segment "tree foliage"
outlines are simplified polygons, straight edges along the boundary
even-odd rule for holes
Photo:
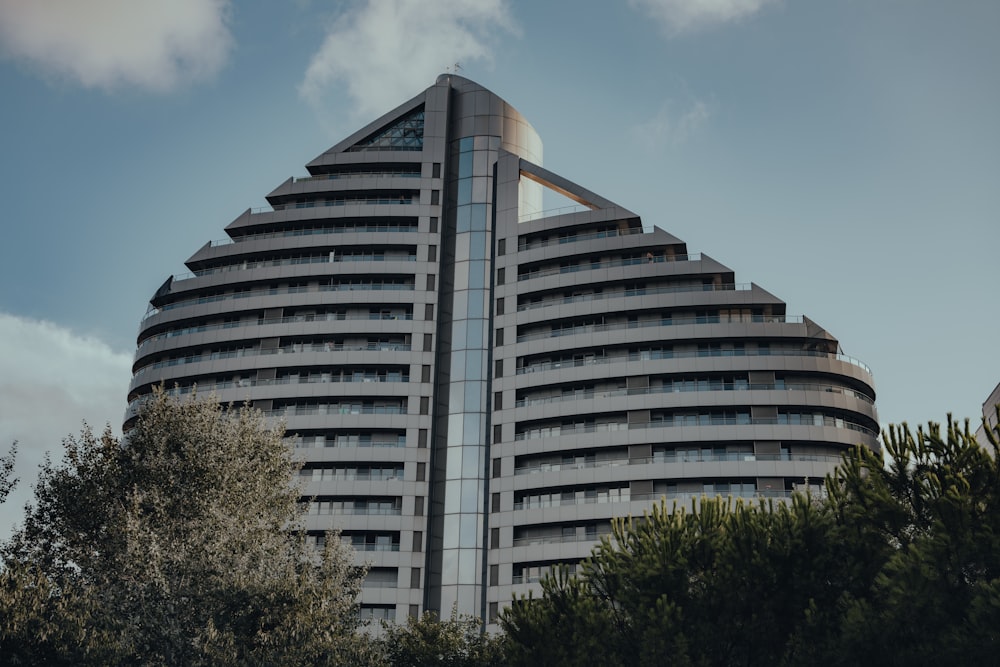
[[[4,549],[5,568],[0,579],[0,652],[10,664],[146,664],[150,665],[359,664],[367,654],[366,642],[355,632],[358,618],[355,602],[364,572],[351,565],[351,554],[338,539],[327,539],[324,551],[316,552],[297,528],[301,517],[297,490],[292,483],[297,468],[282,437],[282,427],[268,428],[257,410],[220,408],[214,401],[194,400],[177,403],[158,391],[140,414],[133,428],[120,441],[107,430],[99,437],[86,427],[78,438],[67,438],[61,467],[45,462],[25,524]]]
[[[993,452],[979,446],[968,429],[949,420],[945,429],[933,424],[914,433],[904,424],[885,433],[885,455],[860,447],[850,451],[826,484],[826,500],[795,496],[788,504],[749,504],[706,498],[689,510],[660,504],[642,518],[620,520],[573,577],[560,572],[543,580],[541,596],[521,599],[502,615],[502,624],[508,636],[511,664],[589,665],[921,665],[950,660],[966,664],[994,662],[1000,639],[1000,469],[996,459],[997,433],[989,433]]]
[[[13,477],[17,446],[16,441],[11,447],[7,455],[0,457],[0,505],[4,502],[12,489],[17,484],[18,479]]]
[[[450,619],[440,619],[431,611],[418,618],[408,618],[406,624],[387,624],[381,640],[385,662],[393,667],[498,667],[506,664],[503,651],[503,638],[483,633],[481,621],[473,617],[458,617],[453,614]]]

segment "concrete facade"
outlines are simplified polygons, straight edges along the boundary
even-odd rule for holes
[[[427,609],[469,613],[492,620],[514,595],[525,594],[553,564],[579,562],[617,516],[640,513],[662,497],[686,504],[703,495],[785,498],[795,489],[816,491],[844,449],[859,443],[878,448],[873,379],[867,366],[840,353],[839,341],[811,320],[786,316],[784,302],[754,284],[737,284],[732,270],[659,228],[644,228],[639,216],[541,167],[541,141],[526,120],[498,96],[461,77],[444,75],[432,86],[308,163],[308,177],[288,180],[268,195],[270,210],[244,212],[226,228],[230,241],[205,244],[186,263],[192,274],[170,277],[156,293],[140,328],[126,425],[154,385],[163,383],[176,393],[215,391],[222,402],[246,400],[287,423],[289,444],[303,460],[303,494],[311,499],[306,526],[318,541],[333,527],[373,566],[361,596],[364,616],[399,620]],[[575,200],[576,209],[549,215],[540,209],[544,187]]]

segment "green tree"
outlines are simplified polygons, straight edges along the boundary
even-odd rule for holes
[[[481,621],[473,617],[457,617],[453,614],[450,619],[441,620],[431,611],[418,618],[408,618],[406,624],[386,624],[381,641],[385,661],[393,667],[497,667],[507,664],[503,653],[503,638],[483,633]]]
[[[863,656],[868,664],[895,665],[938,664],[949,661],[967,664],[995,662],[1000,643],[1000,466],[997,459],[998,432],[987,430],[988,447],[981,446],[971,433],[968,421],[960,425],[949,417],[945,427],[932,423],[914,432],[905,425],[890,428],[883,438],[888,459],[860,450],[840,468],[829,484],[830,503],[841,539],[878,543],[881,548],[864,593],[845,599],[840,634],[831,637],[834,646],[840,648],[841,664],[850,664]]]
[[[850,451],[826,484],[826,501],[795,495],[789,503],[767,504],[703,499],[688,511],[661,503],[641,518],[620,520],[572,578],[560,572],[543,580],[541,596],[518,600],[502,616],[512,664],[586,665],[590,664],[683,665],[924,665],[950,661],[962,664],[994,663],[1000,644],[1000,468],[997,461],[998,431],[988,433],[992,453],[978,444],[968,429],[949,420],[945,429],[932,422],[926,430],[891,427],[884,436],[884,454],[860,446]]]
[[[15,441],[7,455],[0,457],[0,505],[4,502],[12,489],[17,484],[18,479],[13,477],[13,473],[16,456],[17,444]]]
[[[4,549],[5,568],[0,589],[0,653],[8,662],[30,664],[144,664],[151,665],[358,664],[367,661],[368,643],[357,633],[358,615],[355,601],[365,572],[351,565],[351,552],[337,539],[328,539],[322,552],[313,549],[299,530],[301,509],[293,482],[297,470],[279,426],[268,428],[258,410],[220,408],[215,401],[195,400],[176,402],[157,390],[122,441],[106,430],[99,438],[86,427],[79,438],[68,438],[62,466],[46,461],[25,524]]]

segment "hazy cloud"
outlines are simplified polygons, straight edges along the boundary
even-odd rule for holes
[[[0,47],[5,55],[25,61],[50,76],[67,79],[86,87],[108,89],[120,86],[134,86],[160,92],[170,90],[183,83],[212,77],[225,64],[233,39],[226,24],[231,0],[0,0]]]
[[[672,35],[683,32],[697,30],[719,24],[741,19],[755,13],[768,4],[773,4],[778,0],[629,0],[630,6],[644,12],[661,23],[667,33]]]
[[[672,145],[678,145],[684,142],[709,120],[710,113],[708,105],[700,100],[693,100],[686,108],[678,109],[676,104],[670,101],[665,102],[651,119],[635,126],[633,131],[639,144],[652,149],[659,149]]]
[[[37,475],[37,467],[48,450],[57,461],[61,458],[60,442],[69,434],[78,434],[84,419],[100,432],[109,421],[118,432],[125,409],[125,399],[130,377],[131,355],[114,351],[99,340],[80,336],[55,324],[0,313],[0,421],[0,454],[5,454],[14,440],[19,441],[16,474],[21,481],[0,509],[0,539],[4,539],[15,522],[21,522],[23,504],[31,495],[31,486]]]
[[[356,111],[361,116],[377,115],[385,112],[433,83],[434,77],[456,62],[466,65],[474,61],[491,61],[491,42],[498,32],[512,32],[516,29],[504,0],[367,0],[338,17],[331,25],[323,44],[310,63],[300,86],[300,94],[315,106],[322,106],[324,97],[333,89],[345,88],[356,103]]]

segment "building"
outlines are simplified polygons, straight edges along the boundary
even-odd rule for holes
[[[268,414],[286,418],[290,444],[303,459],[304,494],[311,498],[307,526],[318,541],[329,528],[340,528],[361,559],[374,563],[362,595],[363,615],[392,620],[429,610],[457,610],[493,619],[514,594],[526,593],[554,563],[576,563],[619,515],[639,515],[661,496],[687,504],[702,494],[783,498],[796,489],[816,490],[843,450],[858,443],[878,448],[873,379],[867,366],[842,354],[837,340],[812,320],[787,316],[784,302],[756,285],[737,283],[732,270],[659,228],[645,229],[638,215],[541,167],[541,143],[535,131],[508,103],[468,79],[445,75],[427,89],[308,163],[308,176],[287,180],[267,196],[269,210],[247,210],[226,227],[228,241],[207,243],[185,262],[191,273],[169,278],[155,294],[140,328],[125,423],[157,383],[179,393],[215,390],[223,402],[249,400]],[[545,187],[579,204],[549,215],[540,209]]]
[[[995,432],[998,425],[998,415],[996,406],[1000,405],[1000,384],[998,384],[991,393],[990,395],[982,405],[982,421],[978,426],[976,432],[977,442],[988,450],[992,452],[986,432],[987,428]]]

